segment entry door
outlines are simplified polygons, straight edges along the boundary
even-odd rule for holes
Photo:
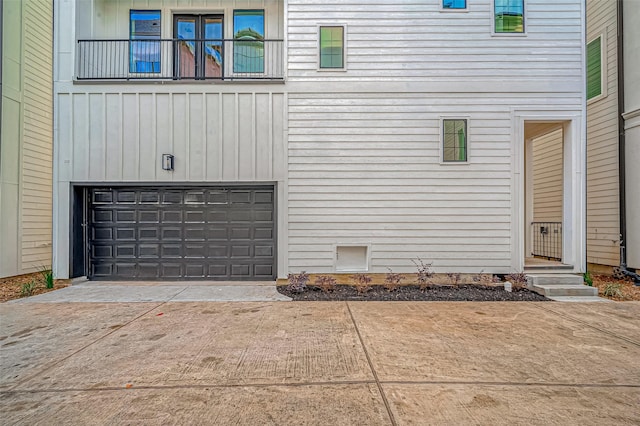
[[[180,79],[192,79],[223,78],[223,71],[224,45],[223,40],[223,15],[175,15],[174,20],[174,44],[175,78]]]

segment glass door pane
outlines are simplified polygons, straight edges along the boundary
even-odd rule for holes
[[[223,21],[222,17],[203,17],[204,33],[204,50],[203,54],[204,60],[204,77],[211,78],[219,78],[223,76]]]
[[[233,69],[234,73],[264,73],[264,10],[236,10],[234,13],[234,58]]]
[[[176,63],[176,78],[196,78],[197,60],[197,17],[186,17],[180,16],[175,18],[174,52],[174,59]]]

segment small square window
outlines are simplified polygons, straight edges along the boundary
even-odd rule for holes
[[[524,0],[494,0],[495,33],[524,33]]]
[[[344,27],[340,26],[320,26],[319,51],[320,56],[319,61],[319,65],[321,69],[344,69]]]
[[[602,37],[599,36],[587,44],[587,101],[603,94],[602,73]]]
[[[467,162],[467,120],[463,119],[444,119],[442,127],[443,129],[443,162]]]
[[[442,0],[442,8],[445,9],[466,9],[467,7],[466,0]]]

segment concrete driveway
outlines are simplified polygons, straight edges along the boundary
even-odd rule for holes
[[[571,304],[567,303],[319,302],[205,302],[49,303],[5,303],[0,305],[0,424],[237,424],[241,425],[286,424],[375,425],[404,424],[640,424],[640,303]]]

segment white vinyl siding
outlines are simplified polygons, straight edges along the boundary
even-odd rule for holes
[[[619,265],[619,211],[618,146],[617,83],[616,2],[605,0],[588,0],[587,5],[587,40],[603,35],[608,45],[603,46],[604,56],[602,64],[605,78],[603,89],[608,95],[588,103],[587,112],[587,261],[591,263],[614,266]]]
[[[533,222],[562,222],[563,188],[563,131],[560,129],[533,140]]]
[[[0,277],[35,272],[52,264],[52,115],[52,2],[44,0],[24,0],[19,2],[4,2],[3,40],[5,44],[3,52],[3,88],[2,129],[2,194],[0,198],[0,217],[2,221],[2,244],[0,268]]]
[[[526,102],[532,105],[580,103],[579,94],[559,93],[541,95],[493,93],[487,96],[434,93],[317,93],[289,94],[289,254],[290,270],[333,271],[334,244],[369,245],[371,249],[370,272],[385,273],[387,267],[407,271],[415,270],[410,259],[418,257],[433,264],[437,271],[477,272],[482,269],[509,273],[512,249],[511,232],[511,116],[507,102]],[[440,112],[457,113],[463,97],[474,131],[474,161],[463,168],[441,166],[440,149]]]

